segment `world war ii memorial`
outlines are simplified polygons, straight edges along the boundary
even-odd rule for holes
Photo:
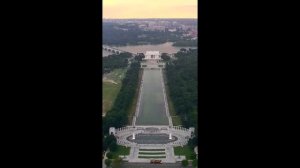
[[[159,51],[146,51],[144,60],[141,65],[143,72],[135,115],[133,119],[132,125],[120,128],[116,128],[112,127],[109,129],[109,133],[114,135],[117,139],[117,144],[131,148],[129,156],[123,156],[123,160],[130,162],[148,162],[153,159],[157,159],[162,160],[163,163],[173,163],[184,160],[186,156],[175,156],[174,153],[173,147],[186,145],[189,139],[193,137],[194,133],[194,128],[185,128],[177,126],[173,126],[171,117],[169,113],[167,97],[165,91],[165,87],[162,70],[165,64],[161,62],[161,55]]]

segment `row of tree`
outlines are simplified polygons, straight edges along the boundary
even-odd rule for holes
[[[183,126],[188,127],[197,127],[197,102],[198,104],[197,87],[198,83],[197,82],[197,50],[191,50],[193,49],[188,50],[182,49],[175,55],[176,59],[171,61],[167,62],[166,69],[167,84],[169,88],[170,92],[170,96],[174,104],[176,113],[182,118]]]
[[[122,86],[114,103],[112,108],[108,111],[106,115],[103,119],[103,133],[107,135],[108,133],[109,127],[115,127],[117,128],[122,127],[126,125],[128,120],[128,111],[130,106],[131,106],[135,93],[136,89],[138,86],[138,78],[140,67],[140,62],[135,61],[131,63],[130,67],[126,73],[125,77],[122,82]]]
[[[128,53],[119,53],[121,54],[116,54],[110,55],[106,57],[103,57],[102,61],[103,65],[103,73],[108,73],[113,70],[116,69],[120,68],[124,68],[128,66],[128,58],[132,57],[132,54]]]
[[[189,127],[195,127],[195,137],[188,142],[188,146],[192,149],[197,145],[198,141],[198,137],[197,130],[198,132],[197,115],[198,96],[197,94],[198,90],[197,65],[198,64],[197,59],[198,58],[197,49],[189,49],[189,50],[182,48],[179,52],[175,54],[175,59],[170,59],[165,56],[165,60],[169,60],[166,65],[166,72],[167,84],[169,89],[169,93],[174,105],[175,111],[180,117],[182,121],[184,127],[188,128]]]
[[[197,46],[198,45],[198,41],[196,40],[180,40],[176,41],[173,45],[174,46]]]

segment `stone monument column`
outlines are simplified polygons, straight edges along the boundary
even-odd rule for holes
[[[115,131],[116,132],[114,127],[110,127],[109,130],[109,135],[115,135]]]

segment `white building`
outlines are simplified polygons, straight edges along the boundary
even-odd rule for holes
[[[159,51],[146,51],[145,56],[145,58],[143,59],[148,60],[160,60],[161,59],[161,55]]]
[[[168,29],[169,32],[176,32],[178,30],[175,28],[171,29]]]

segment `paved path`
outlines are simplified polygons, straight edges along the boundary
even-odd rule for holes
[[[102,168],[106,168],[105,161],[106,158],[104,156],[104,159],[102,159]]]
[[[106,155],[108,152],[107,150],[104,155],[104,158],[102,160],[102,168],[106,168],[105,161],[107,159]]]

